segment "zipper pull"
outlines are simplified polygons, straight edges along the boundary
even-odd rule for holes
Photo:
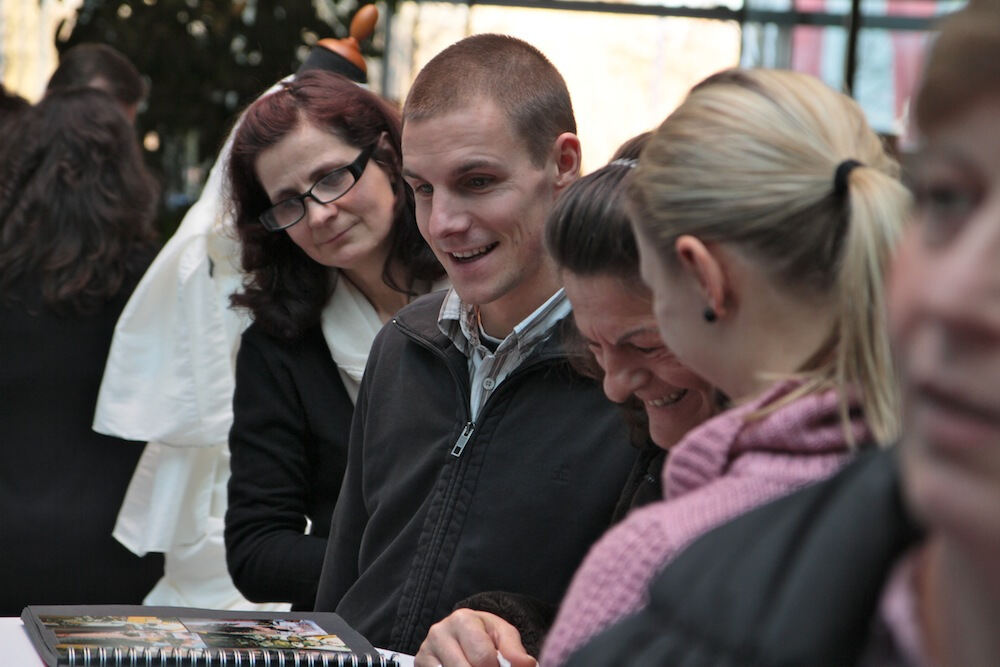
[[[475,428],[474,422],[470,421],[466,423],[466,424],[461,434],[450,452],[453,457],[460,457]]]

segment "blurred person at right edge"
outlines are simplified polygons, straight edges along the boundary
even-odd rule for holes
[[[889,296],[893,341],[901,372],[903,404],[902,436],[897,447],[864,457],[830,480],[766,506],[704,536],[653,581],[646,609],[607,631],[575,655],[570,665],[928,665],[986,666],[1000,664],[1000,396],[1000,98],[1000,2],[975,0],[943,23],[914,106],[919,142],[910,173],[916,202],[914,223],[906,232],[892,272]]]

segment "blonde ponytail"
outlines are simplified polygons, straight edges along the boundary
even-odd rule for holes
[[[900,413],[898,383],[888,340],[887,308],[884,289],[887,268],[901,231],[901,222],[907,211],[910,196],[899,181],[881,171],[861,166],[848,175],[845,206],[847,222],[841,250],[836,293],[839,304],[838,339],[840,343],[835,349],[832,370],[836,386],[853,384],[860,392],[868,426],[879,443],[892,442],[899,435]],[[842,399],[842,418],[847,421],[847,402]]]
[[[846,438],[854,441],[848,421],[850,399],[858,395],[871,432],[880,443],[888,443],[898,434],[900,417],[897,380],[889,348],[884,288],[890,259],[908,213],[909,195],[898,179],[899,170],[855,102],[808,75],[788,71],[731,69],[715,75],[695,87],[682,105],[663,123],[646,146],[626,192],[629,215],[656,245],[664,262],[674,262],[674,241],[683,234],[736,245],[761,264],[777,288],[805,300],[825,299],[836,309],[835,324],[823,344],[796,375],[803,383],[770,411],[804,395],[833,388],[839,392]],[[844,161],[857,161],[843,170],[844,182],[836,186],[835,177]]]

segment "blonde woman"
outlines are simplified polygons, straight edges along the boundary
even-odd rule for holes
[[[767,501],[834,473],[858,447],[891,442],[899,431],[898,394],[888,346],[883,280],[908,204],[907,192],[897,179],[897,169],[855,103],[809,76],[785,71],[728,70],[699,83],[679,109],[664,122],[642,153],[626,194],[640,252],[642,277],[652,290],[654,313],[664,341],[682,364],[730,397],[733,407],[691,431],[672,449],[663,473],[664,501],[637,510],[598,542],[576,574],[543,649],[542,664],[560,664],[600,629],[645,606],[648,581],[694,539],[713,527]]]

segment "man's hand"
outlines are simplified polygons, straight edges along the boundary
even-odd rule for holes
[[[518,629],[498,616],[485,612],[468,609],[459,609],[431,627],[415,658],[414,667],[504,667],[498,654],[512,667],[537,667],[537,661],[524,650]]]

